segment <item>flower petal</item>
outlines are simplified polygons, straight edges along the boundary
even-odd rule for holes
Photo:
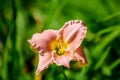
[[[52,55],[51,54],[47,52],[48,53],[44,53],[44,55],[40,55],[39,53],[39,59],[38,66],[36,71],[36,75],[38,75],[40,72],[41,71],[45,69],[51,64],[53,63],[52,60]]]
[[[72,54],[68,52],[63,55],[57,55],[55,52],[53,55],[53,59],[54,63],[55,63],[59,66],[63,65],[64,66],[68,68],[70,68],[70,65],[69,64],[72,59],[73,54]]]
[[[34,48],[40,53],[46,52],[50,51],[50,47],[49,44],[52,40],[56,39],[57,35],[57,31],[53,30],[47,30],[42,33],[37,33],[32,36],[31,40],[28,40],[28,41],[33,47]]]
[[[81,61],[80,62],[80,64],[83,65],[87,64],[87,60],[84,52],[82,47],[80,46],[81,47],[77,48],[73,56],[73,60]]]
[[[86,33],[87,27],[85,27],[82,21],[78,20],[74,20],[70,21],[66,23],[65,24],[58,32],[57,35],[57,39],[62,38],[65,40],[65,43],[66,41],[69,45],[68,49],[71,50],[75,50],[79,47],[86,35]]]

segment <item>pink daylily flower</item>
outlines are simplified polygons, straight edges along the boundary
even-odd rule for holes
[[[59,30],[45,30],[44,32],[40,33],[38,33],[34,34],[30,40],[28,40],[30,44],[31,44],[34,49],[36,49],[39,54],[39,59],[38,66],[36,72],[37,76],[40,72],[41,71],[45,69],[50,65],[54,63],[55,63],[59,66],[63,65],[64,66],[68,68],[70,68],[70,65],[69,64],[71,60],[75,60],[79,61],[81,65],[83,65],[87,64],[87,60],[86,58],[83,50],[81,44],[83,40],[86,36],[87,28],[83,23],[81,20],[72,20],[65,23],[65,25]]]

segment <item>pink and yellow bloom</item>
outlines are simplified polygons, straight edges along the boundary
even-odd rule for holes
[[[54,63],[55,63],[59,66],[63,65],[64,66],[68,68],[71,66],[69,64],[71,60],[75,60],[79,61],[81,65],[83,65],[87,64],[87,60],[86,58],[83,50],[81,44],[83,40],[86,36],[87,28],[83,23],[81,20],[70,20],[72,21],[68,21],[63,27],[58,30],[45,30],[44,32],[40,33],[38,33],[34,34],[30,40],[28,40],[29,42],[32,46],[39,54],[39,59],[38,66],[36,72],[37,76],[40,72],[40,71],[44,70],[46,68],[50,65]]]

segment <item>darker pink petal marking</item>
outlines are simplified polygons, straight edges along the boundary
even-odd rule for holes
[[[69,45],[69,47],[70,45],[69,50],[73,49],[76,50],[81,44],[86,35],[86,27],[81,27],[83,28],[79,29],[78,33],[77,33],[75,38],[73,40]]]
[[[73,60],[81,61],[79,62],[83,65],[87,64],[87,60],[84,52],[82,47],[81,46],[77,48],[73,56]]]

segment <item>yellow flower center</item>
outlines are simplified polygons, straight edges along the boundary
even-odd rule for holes
[[[56,54],[61,55],[63,55],[65,52],[65,50],[67,47],[69,45],[62,40],[53,40],[50,44],[51,50],[55,50],[56,52]]]

